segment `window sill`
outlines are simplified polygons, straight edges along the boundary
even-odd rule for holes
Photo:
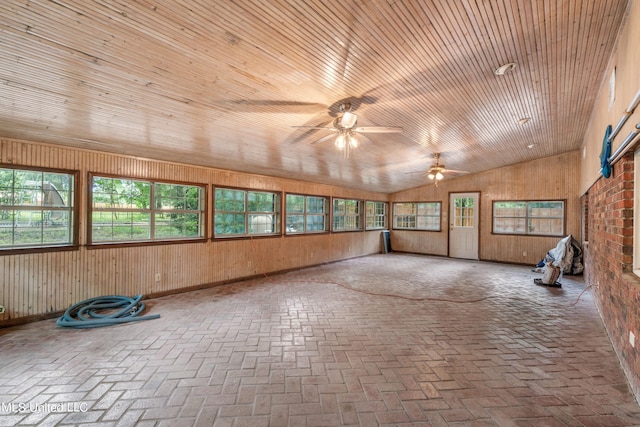
[[[164,245],[188,244],[199,243],[205,243],[209,240],[205,238],[199,238],[197,239],[182,239],[170,240],[148,241],[122,242],[108,242],[94,243],[86,245],[87,249],[102,249],[106,248],[129,247],[155,246]]]
[[[65,245],[63,246],[32,247],[14,248],[0,249],[0,256],[9,255],[29,254],[36,253],[60,252],[69,251],[77,251],[80,247],[77,245]]]

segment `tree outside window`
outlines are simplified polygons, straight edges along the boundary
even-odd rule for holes
[[[353,231],[362,230],[362,200],[344,199],[335,198],[333,201],[333,231]]]
[[[286,214],[286,234],[322,233],[327,231],[328,223],[328,198],[320,196],[309,196],[294,194],[287,194],[285,206]]]
[[[269,235],[280,234],[280,197],[279,193],[222,188],[216,188],[214,195],[215,200],[214,227],[214,237],[238,237],[254,235]]]
[[[75,172],[45,171],[24,169],[0,168],[0,249],[42,248],[74,245],[75,195]]]
[[[157,182],[124,178],[93,176],[91,196],[91,228],[90,239],[92,243],[104,243],[195,239],[204,237],[204,186]]]

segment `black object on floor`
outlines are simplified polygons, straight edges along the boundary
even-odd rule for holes
[[[561,283],[557,282],[556,282],[549,284],[542,282],[542,279],[536,278],[538,279],[534,279],[534,283],[537,285],[541,286],[554,287],[560,288],[562,285]]]

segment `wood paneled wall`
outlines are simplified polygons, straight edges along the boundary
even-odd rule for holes
[[[51,167],[81,171],[77,188],[80,193],[80,250],[72,251],[0,255],[0,303],[6,307],[6,313],[0,316],[0,326],[24,318],[34,318],[63,310],[77,301],[100,295],[162,294],[244,278],[381,252],[380,232],[333,233],[328,234],[144,246],[86,248],[87,176],[89,172],[164,180],[175,180],[213,185],[375,200],[408,201],[441,201],[443,212],[442,232],[392,231],[392,250],[446,256],[448,252],[448,197],[451,192],[479,191],[481,195],[480,259],[506,262],[536,264],[557,241],[557,237],[499,236],[491,233],[491,200],[520,199],[567,199],[567,232],[580,240],[581,219],[575,174],[580,165],[580,153],[574,152],[474,175],[445,180],[437,187],[428,185],[390,195],[306,182],[152,160],[15,140],[0,139],[0,163],[26,166]],[[161,280],[155,281],[156,274],[160,274]]]
[[[388,195],[299,181],[199,167],[7,139],[0,139],[0,163],[16,165],[80,170],[80,179],[76,189],[80,192],[80,249],[72,251],[0,255],[0,304],[7,310],[0,318],[0,326],[64,310],[73,303],[92,297],[104,295],[145,295],[174,292],[187,288],[202,286],[380,252],[382,248],[379,231],[232,240],[145,246],[86,248],[87,178],[89,172],[162,180],[171,180],[265,190],[387,201]],[[156,274],[160,274],[161,280],[155,281]]]
[[[442,201],[442,223],[440,232],[420,232],[391,230],[392,250],[447,256],[448,252],[448,225],[449,194],[457,192],[480,192],[480,228],[479,257],[483,260],[529,264],[535,264],[543,258],[548,250],[557,244],[559,237],[516,236],[492,234],[492,201],[497,200],[566,200],[566,234],[572,234],[579,242],[581,238],[581,206],[578,194],[578,176],[580,169],[580,154],[576,151],[477,174],[445,179],[436,187],[430,184],[391,195],[391,202],[414,201]]]

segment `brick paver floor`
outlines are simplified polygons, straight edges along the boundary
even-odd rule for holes
[[[640,411],[617,360],[591,296],[581,277],[564,276],[561,288],[539,287],[532,280],[542,276],[528,267],[402,254],[387,254],[359,258],[243,282],[149,300],[147,314],[161,314],[159,319],[96,329],[79,330],[58,328],[53,319],[0,330],[0,425],[171,426],[365,426],[388,425],[463,426],[640,426]]]

